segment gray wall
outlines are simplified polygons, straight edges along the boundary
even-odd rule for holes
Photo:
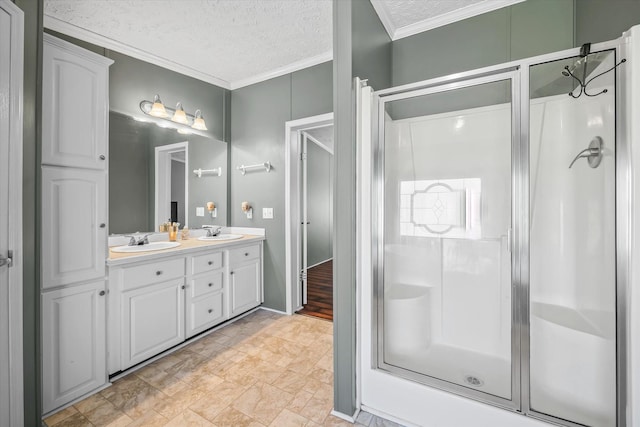
[[[399,40],[393,41],[393,66],[392,73],[394,86],[418,81],[506,62],[572,47],[574,30],[573,21],[573,0],[528,0],[519,4],[474,17]]]
[[[356,183],[355,104],[353,82],[354,75],[369,80],[369,84],[377,90],[391,86],[391,41],[368,0],[333,0],[333,12],[334,92],[333,96],[335,136],[334,162],[335,170],[334,197],[334,272],[334,410],[349,416],[354,415],[356,402],[355,396],[356,338],[356,262]]]
[[[177,217],[176,222],[180,223],[182,227],[186,224],[185,219],[185,166],[185,162],[182,161],[172,160],[171,165],[171,201],[177,201]]]
[[[15,0],[16,5],[24,11],[24,75],[23,110],[23,251],[23,351],[24,383],[24,426],[29,427],[41,425],[41,390],[40,299],[40,220],[41,216],[40,187],[41,126],[42,120],[41,107],[42,97],[42,34],[43,0]]]
[[[307,218],[309,223],[307,227],[307,267],[316,265],[332,258],[333,246],[332,230],[333,214],[332,190],[333,178],[332,155],[324,149],[308,140],[307,151]]]
[[[579,46],[587,42],[599,42],[611,40],[620,37],[622,33],[631,27],[640,24],[640,1],[636,0],[576,0],[576,9],[575,18],[576,30],[575,45]]]
[[[332,65],[328,62],[293,73],[232,91],[231,96],[231,172],[230,183],[231,205],[231,225],[243,227],[261,227],[266,229],[266,239],[264,247],[264,303],[266,307],[285,311],[285,240],[284,213],[285,195],[284,146],[285,122],[293,119],[332,112],[332,94],[331,87]],[[271,161],[272,170],[268,173],[263,170],[250,171],[243,175],[234,168],[243,164],[247,165]],[[239,207],[243,201],[248,201],[253,208],[253,219],[249,220]],[[274,207],[274,219],[262,219],[262,207]]]
[[[147,124],[135,121],[129,117],[111,112],[109,122],[109,232],[113,234],[121,234],[139,231],[149,231],[153,229],[153,223],[149,222],[150,216],[152,190],[149,185],[149,130]]]

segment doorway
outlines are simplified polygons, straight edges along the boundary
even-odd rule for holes
[[[300,189],[301,237],[300,283],[302,298],[302,307],[297,313],[333,321],[333,174],[333,124],[301,131],[300,136],[301,157],[300,155],[301,185]]]
[[[286,293],[286,312],[290,315],[304,308],[305,302],[305,287],[307,291],[307,301],[310,293],[306,281],[310,278],[309,270],[322,265],[324,271],[321,276],[325,292],[331,292],[331,296],[324,295],[324,300],[332,302],[333,278],[331,261],[333,233],[332,227],[333,207],[331,200],[333,192],[333,113],[326,114],[285,122],[285,216]],[[303,188],[312,193],[311,197],[303,197]],[[303,185],[306,170],[306,178],[312,186]],[[313,155],[312,164],[302,165]],[[304,158],[306,140],[306,161]],[[322,215],[317,214],[321,208]],[[321,192],[323,197],[317,197]],[[330,184],[325,183],[330,179]]]
[[[188,183],[188,141],[155,147],[155,231],[162,224],[167,221],[180,223],[181,228],[187,225]]]

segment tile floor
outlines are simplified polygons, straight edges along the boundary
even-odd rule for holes
[[[350,426],[350,423],[330,415],[333,399],[333,377],[332,322],[300,315],[286,316],[263,310],[259,310],[198,340],[114,382],[112,386],[69,407],[47,418],[44,422],[51,427],[101,426],[215,426],[219,427],[302,426]],[[362,412],[357,421],[357,425],[390,427],[399,425]]]

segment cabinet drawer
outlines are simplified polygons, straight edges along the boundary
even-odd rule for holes
[[[205,329],[224,319],[223,302],[223,293],[220,292],[201,299],[193,303],[192,304],[189,322],[189,327],[190,331],[197,331]]]
[[[221,290],[223,285],[223,270],[218,270],[220,271],[213,272],[201,277],[196,278],[192,280],[192,288],[191,290],[193,298],[199,297],[208,293]]]
[[[127,290],[136,288],[156,282],[161,282],[177,278],[184,276],[184,258],[179,258],[160,262],[151,263],[123,269],[123,290]]]
[[[259,258],[260,254],[260,245],[254,245],[231,250],[229,251],[230,265],[236,264],[248,260],[252,259]]]
[[[222,252],[216,252],[203,255],[195,256],[192,259],[192,274],[197,274],[205,272],[214,270],[223,267],[222,260]]]

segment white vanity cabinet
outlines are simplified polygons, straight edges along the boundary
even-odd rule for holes
[[[230,311],[230,315],[234,316],[259,305],[262,299],[261,249],[261,245],[253,245],[229,250]]]
[[[121,334],[121,369],[126,369],[184,341],[184,297],[185,285],[184,281],[185,263],[183,257],[166,261],[136,265],[116,271],[121,288],[120,296]]]
[[[109,343],[108,372],[115,375],[223,322],[260,305],[262,301],[262,238],[240,243],[211,245],[184,243],[185,249],[177,249],[154,255],[109,260],[109,306],[108,319]]]
[[[45,416],[53,411],[106,385],[108,381],[107,373],[106,316],[107,306],[105,261],[107,252],[108,216],[107,181],[108,127],[108,70],[111,60],[45,33],[43,47],[42,104],[43,117],[42,126],[41,189],[41,281],[42,380],[43,412]]]
[[[227,312],[224,302],[225,290],[224,292],[225,274],[222,250],[210,253],[188,257],[188,265],[190,265],[190,276],[187,287],[186,298],[186,337],[189,338],[227,319]]]
[[[107,382],[106,359],[106,324],[105,319],[106,305],[105,284],[103,280],[97,282],[45,292],[42,299],[42,317],[43,355],[42,371],[43,391],[43,409],[46,413],[101,387]]]

